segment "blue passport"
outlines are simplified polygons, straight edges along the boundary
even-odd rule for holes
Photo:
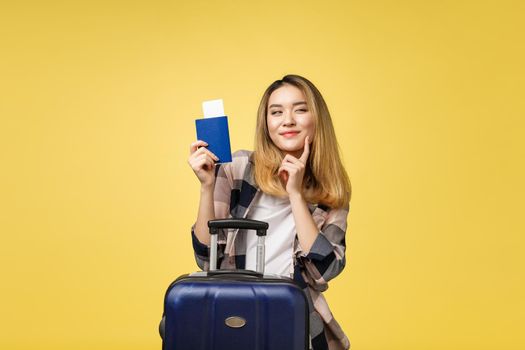
[[[207,148],[219,158],[218,163],[226,163],[232,161],[230,141],[227,115],[226,116],[215,117],[196,119],[196,123],[197,139],[207,142],[208,146]]]

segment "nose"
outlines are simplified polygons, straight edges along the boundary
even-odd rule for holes
[[[283,124],[283,126],[291,126],[295,125],[295,122],[293,114],[291,111],[288,111],[284,113]]]

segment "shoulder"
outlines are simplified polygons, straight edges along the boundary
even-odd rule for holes
[[[247,150],[236,150],[232,155],[232,162],[237,163],[248,163],[252,157],[253,151]]]
[[[245,150],[236,150],[232,155],[232,161],[228,163],[224,163],[220,164],[220,167],[229,178],[230,176],[232,180],[242,179],[245,173],[245,171],[252,161],[252,157],[253,151]]]

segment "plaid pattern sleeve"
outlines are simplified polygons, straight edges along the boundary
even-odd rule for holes
[[[345,239],[347,224],[347,219],[349,211],[349,207],[337,209],[328,209],[325,207],[320,206],[313,212],[314,218],[319,210],[325,213],[318,214],[322,219],[320,220],[320,231],[310,250],[306,256],[299,250],[299,257],[304,265],[308,284],[313,288],[322,292],[328,288],[327,282],[334,278],[341,273],[345,266],[346,261],[345,254]]]

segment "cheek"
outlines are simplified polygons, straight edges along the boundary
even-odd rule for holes
[[[303,124],[302,126],[303,128],[308,130],[311,134],[315,133],[315,123],[313,119],[314,118],[305,118],[307,119],[303,120]]]
[[[274,142],[275,142],[275,136],[276,130],[275,132],[275,127],[272,122],[270,122],[267,118],[267,124],[266,122],[268,133],[269,138]]]
[[[267,120],[267,127],[270,134],[275,133],[279,125],[279,124],[274,121],[273,123],[271,120]]]

